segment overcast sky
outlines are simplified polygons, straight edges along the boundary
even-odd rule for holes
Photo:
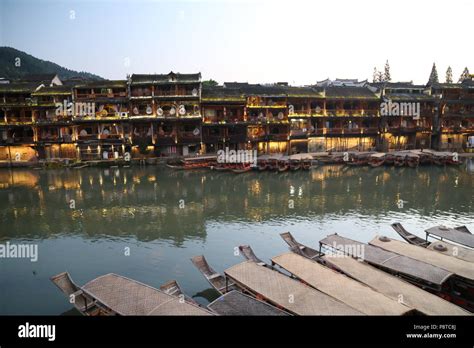
[[[45,60],[49,60],[71,69],[91,72],[110,79],[124,79],[127,73],[165,73],[172,71],[186,73],[201,71],[204,79],[212,78],[220,82],[227,81],[269,82],[286,81],[292,84],[309,84],[328,78],[354,78],[371,80],[374,66],[382,70],[387,58],[390,64],[392,80],[427,83],[433,62],[437,64],[440,80],[444,81],[446,68],[451,65],[456,81],[466,65],[474,70],[474,46],[472,42],[472,16],[474,12],[474,0],[445,1],[399,0],[395,1],[349,0],[307,1],[302,0],[156,1],[133,0],[111,1],[90,1],[0,0],[0,46],[11,46]]]

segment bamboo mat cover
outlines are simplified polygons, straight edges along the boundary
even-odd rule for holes
[[[325,294],[311,288],[278,272],[259,265],[251,261],[246,261],[228,268],[224,273],[236,282],[241,284],[252,292],[263,296],[273,303],[282,307],[295,314],[302,315],[363,315],[360,312],[336,300]]]

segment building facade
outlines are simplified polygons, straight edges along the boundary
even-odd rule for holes
[[[421,148],[455,151],[474,151],[474,82],[472,77],[460,83],[426,85],[415,85],[410,82],[388,83],[370,83],[366,81],[348,80],[324,81],[311,86],[297,87],[282,83],[267,85],[232,82],[227,82],[220,86],[203,85],[200,74],[133,74],[125,80],[106,80],[94,81],[74,80],[62,82],[55,74],[33,75],[22,80],[0,84],[0,165],[30,164],[39,161],[87,161],[119,159],[128,153],[133,158],[184,156],[216,152],[221,149],[252,149],[261,154],[283,153],[287,154],[326,151],[371,150],[386,151]]]

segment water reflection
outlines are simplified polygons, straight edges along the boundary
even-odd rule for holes
[[[308,172],[235,174],[209,171],[174,171],[165,167],[95,168],[52,170],[0,170],[0,240],[15,242],[30,240],[39,245],[39,261],[35,263],[20,259],[0,259],[0,314],[61,314],[72,308],[60,292],[49,281],[50,276],[68,270],[80,285],[100,275],[115,272],[157,287],[169,280],[176,279],[187,293],[203,304],[214,299],[215,294],[189,260],[194,255],[205,254],[211,265],[219,272],[243,259],[234,255],[234,248],[241,244],[251,244],[258,256],[265,260],[288,250],[278,234],[289,230],[303,243],[317,247],[317,242],[329,233],[338,232],[354,239],[368,242],[377,232],[398,238],[388,225],[392,222],[402,221],[410,231],[418,234],[433,224],[464,225],[473,228],[473,199],[474,175],[468,173],[471,163],[460,167],[380,168],[357,168],[325,165]],[[124,247],[130,248],[130,256],[124,255]],[[398,205],[399,199],[404,202],[403,208]]]
[[[356,168],[336,166],[322,166],[309,172],[265,173],[249,173],[241,175],[208,171],[175,171],[162,167],[132,168],[30,171],[18,170],[0,172],[0,219],[2,226],[0,238],[48,238],[53,235],[70,234],[94,238],[105,236],[134,237],[140,241],[168,240],[179,246],[187,239],[206,239],[206,224],[215,222],[244,223],[264,222],[269,220],[283,222],[320,220],[331,214],[343,216],[356,214],[360,217],[372,218],[409,208],[413,213],[428,216],[436,215],[437,211],[452,211],[461,215],[472,211],[474,176],[467,174],[470,164],[465,167],[421,167],[415,170],[410,168]],[[401,208],[396,204],[401,199],[406,204]]]

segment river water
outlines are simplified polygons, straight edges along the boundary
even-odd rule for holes
[[[254,172],[237,174],[204,170],[176,171],[163,166],[42,170],[0,169],[0,244],[37,244],[39,257],[36,262],[23,258],[0,258],[0,314],[61,314],[72,309],[66,298],[49,280],[51,276],[67,270],[79,285],[106,273],[117,273],[156,287],[175,278],[186,293],[204,305],[217,296],[189,259],[195,255],[204,254],[213,268],[220,272],[244,259],[234,253],[239,244],[250,244],[258,256],[266,261],[288,249],[278,234],[289,230],[299,241],[317,248],[320,239],[334,232],[364,242],[371,240],[377,233],[400,239],[390,226],[391,222],[402,222],[409,231],[424,237],[424,229],[441,223],[449,226],[466,225],[474,231],[474,167],[472,161],[459,167],[382,168],[331,166],[322,166],[307,172],[264,173]]]

